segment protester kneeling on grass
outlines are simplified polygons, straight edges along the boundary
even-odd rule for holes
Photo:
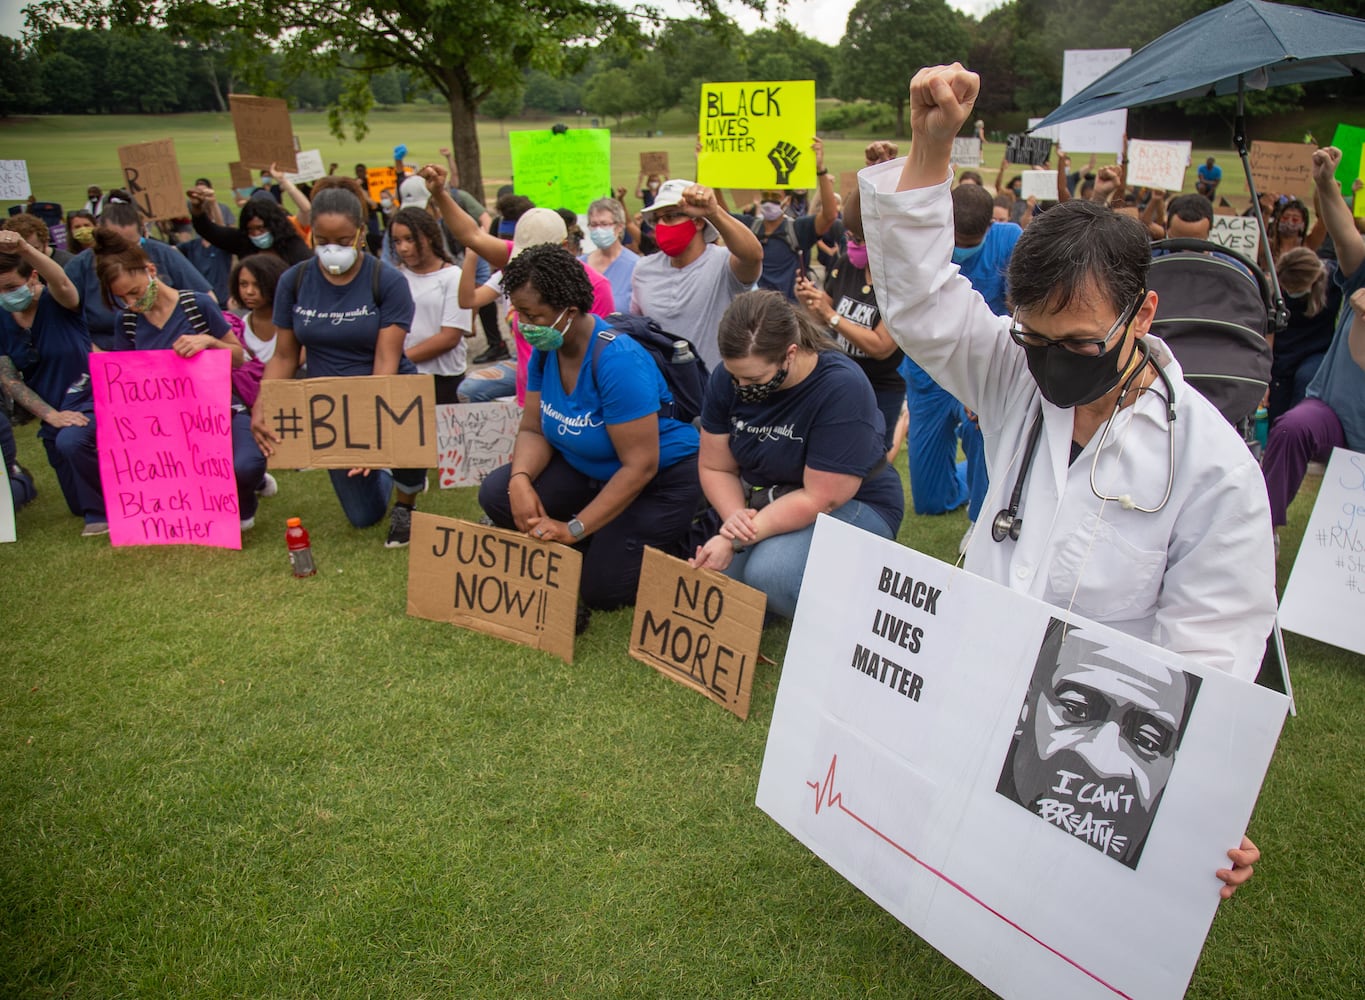
[[[997,316],[952,263],[954,224],[950,193],[952,140],[972,112],[981,82],[956,64],[921,70],[910,84],[913,141],[905,161],[868,168],[860,174],[863,217],[878,294],[890,334],[927,373],[977,414],[988,449],[991,484],[984,510],[997,510],[990,532],[976,531],[965,553],[966,570],[1251,681],[1257,675],[1276,610],[1269,504],[1254,461],[1240,436],[1207,400],[1184,382],[1179,364],[1149,330],[1157,310],[1157,296],[1146,288],[1151,249],[1143,225],[1089,201],[1067,201],[1041,215],[1018,241],[1007,273],[1014,316]],[[1224,898],[1249,876],[1258,851],[1245,837],[1241,849],[1228,852],[1234,867],[1217,872]]]
[[[905,509],[900,476],[887,464],[884,425],[871,384],[856,363],[837,349],[808,316],[775,291],[744,292],[729,305],[720,323],[718,345],[723,364],[711,373],[703,405],[700,461],[702,486],[721,523],[721,529],[695,551],[691,564],[717,570],[766,593],[768,612],[788,619],[793,615],[818,514],[824,513],[890,540],[896,537]]]
[[[611,609],[634,602],[645,545],[679,556],[685,553],[685,539],[700,501],[697,465],[698,435],[694,427],[664,414],[673,398],[652,357],[628,335],[613,335],[609,323],[592,313],[593,289],[581,263],[561,245],[541,244],[514,255],[503,272],[503,287],[519,317],[520,333],[534,348],[529,365],[526,404],[510,463],[492,472],[480,486],[479,503],[495,525],[581,548],[584,556],[579,597],[587,608]]]
[[[95,235],[95,271],[108,306],[115,309],[114,350],[170,350],[187,359],[207,349],[230,350],[233,368],[242,366],[245,351],[211,296],[198,292],[182,293],[166,284],[139,245],[114,230],[100,228]],[[265,480],[266,460],[251,434],[250,412],[235,395],[231,427],[234,472],[238,493],[238,513],[243,531],[254,527],[259,491]]]
[[[415,308],[407,282],[397,270],[365,252],[365,211],[358,197],[341,186],[317,193],[312,203],[315,258],[292,266],[279,280],[275,294],[275,352],[265,367],[264,379],[290,379],[299,368],[301,348],[307,348],[308,377],[380,376],[418,373],[402,351]],[[383,519],[391,491],[396,491],[385,548],[408,546],[416,496],[427,488],[426,469],[328,469],[330,480],[347,519],[356,527],[368,527]],[[250,426],[262,451],[269,457],[279,441],[258,398]]]

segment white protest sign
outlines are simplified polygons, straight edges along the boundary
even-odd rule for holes
[[[25,160],[10,160],[0,159],[0,201],[15,201],[26,200],[32,193]]]
[[[1044,119],[1040,117],[1031,117],[1027,119],[1029,134],[1036,137],[1052,139],[1054,143],[1060,142],[1060,126],[1051,126],[1041,129],[1037,128],[1038,124]]]
[[[1252,217],[1214,215],[1209,237],[1209,241],[1237,252],[1254,262],[1258,258],[1260,234],[1256,219]]]
[[[15,512],[13,502],[12,489],[7,475],[0,487],[0,543],[11,543],[17,540]]]
[[[1020,197],[1024,199],[1034,197],[1040,201],[1055,201],[1057,197],[1057,172],[1049,169],[1038,169],[1021,171],[1021,188]]]
[[[1183,189],[1185,172],[1190,162],[1192,143],[1188,141],[1154,141],[1129,139],[1127,181],[1130,186],[1148,187],[1166,191],[1179,191]]]
[[[296,156],[296,161],[299,168],[298,173],[288,173],[284,175],[294,184],[316,181],[328,175],[319,149],[300,152]]]
[[[1004,998],[1179,998],[1186,988],[1220,899],[1214,871],[1228,864],[1226,851],[1240,842],[1283,722],[1287,699],[829,518],[819,517],[781,676],[756,804],[841,874],[954,962]]]
[[[1127,127],[1127,109],[1120,109],[1059,125],[1059,143],[1066,152],[1095,152],[1121,154]],[[1127,48],[1116,49],[1068,50],[1064,51],[1062,90],[1061,97],[1063,104],[1130,56],[1131,50]]]
[[[1282,628],[1365,655],[1365,628],[1361,627],[1361,616],[1365,611],[1365,454],[1337,447],[1332,454],[1280,605],[1279,622]]]
[[[522,409],[513,398],[482,403],[443,404],[436,406],[439,483],[442,488],[477,486],[495,469],[510,462],[513,447],[522,415]]]
[[[982,142],[980,138],[972,137],[958,137],[953,140],[951,159],[951,165],[965,167],[979,167],[982,162]]]

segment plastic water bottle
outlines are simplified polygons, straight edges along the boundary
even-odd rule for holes
[[[695,356],[688,342],[680,339],[673,343],[673,351],[671,363],[676,365],[687,364],[696,360]]]
[[[287,520],[286,540],[290,563],[295,577],[308,577],[316,574],[316,569],[311,552],[310,539],[307,530],[302,526],[300,518],[294,517]]]

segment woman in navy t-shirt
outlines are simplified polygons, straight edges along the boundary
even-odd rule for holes
[[[403,355],[404,341],[412,321],[414,307],[408,284],[397,270],[364,252],[366,230],[364,207],[351,191],[338,187],[318,192],[311,203],[315,258],[292,266],[278,281],[274,301],[275,351],[265,370],[264,379],[291,379],[300,365],[300,348],[307,348],[308,377],[323,377],[417,374],[416,366]],[[426,469],[328,469],[334,491],[350,524],[362,528],[383,520],[391,491],[396,493],[385,547],[394,548],[408,546],[415,499],[427,486]],[[258,401],[251,428],[263,451],[269,456],[279,440]]]
[[[115,350],[171,350],[186,359],[209,349],[229,350],[234,369],[244,363],[244,350],[211,296],[197,291],[185,293],[189,298],[182,301],[182,293],[166,284],[139,244],[114,230],[102,227],[96,231],[94,248],[95,272],[107,303],[114,309],[113,344]],[[264,483],[266,460],[251,434],[250,414],[234,396],[231,429],[234,472],[237,488],[238,513],[243,531],[253,528],[259,499],[256,491]],[[190,314],[191,303],[203,320],[197,322]]]
[[[692,426],[659,414],[673,398],[652,357],[628,335],[613,335],[609,324],[591,313],[594,290],[580,262],[560,245],[532,245],[514,256],[504,271],[503,286],[518,316],[521,334],[535,349],[529,364],[526,404],[510,464],[492,472],[480,486],[479,503],[496,525],[581,548],[584,555],[579,598],[586,607],[607,609],[633,603],[646,544],[680,556],[700,497],[697,469],[698,434]]]
[[[719,570],[767,594],[769,612],[789,619],[793,615],[817,516],[823,512],[885,538],[895,538],[905,506],[900,478],[884,459],[884,423],[870,384],[859,366],[833,346],[813,322],[774,291],[753,291],[736,297],[721,320],[718,342],[723,366],[712,373],[703,406],[700,463],[701,487],[721,520],[721,530],[696,550],[692,565]]]

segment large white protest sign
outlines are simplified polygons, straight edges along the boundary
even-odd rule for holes
[[[1041,129],[1037,128],[1038,124],[1044,119],[1040,117],[1031,117],[1027,119],[1028,123],[1028,130],[1030,135],[1037,137],[1050,139],[1055,143],[1060,142],[1060,126],[1051,126]]]
[[[1338,448],[1333,451],[1280,605],[1279,620],[1282,628],[1365,655],[1365,632],[1360,617],[1365,611],[1365,454]]]
[[[12,490],[7,475],[0,484],[0,543],[8,543],[17,541],[15,512],[13,502]]]
[[[1209,241],[1238,252],[1253,262],[1257,260],[1260,242],[1260,231],[1255,217],[1214,215]]]
[[[296,161],[299,169],[297,173],[288,173],[284,175],[294,184],[316,181],[328,175],[319,149],[300,152],[296,156]]]
[[[1025,198],[1034,197],[1041,201],[1055,201],[1057,197],[1057,173],[1051,169],[1023,170],[1020,175],[1021,181],[1020,197]]]
[[[861,890],[992,990],[1007,998],[1176,998],[1182,996],[1217,908],[1220,883],[1214,875],[1243,834],[1284,718],[1285,697],[1187,660],[822,515],[817,526],[782,672],[756,804]]]
[[[974,137],[956,137],[953,141],[951,160],[952,165],[964,167],[979,167],[982,163],[982,142],[980,138]]]
[[[32,193],[25,160],[10,160],[0,159],[0,201],[15,201],[26,200]]]
[[[1166,191],[1179,191],[1183,188],[1185,172],[1190,162],[1192,143],[1188,141],[1154,141],[1129,139],[1127,181],[1130,186],[1148,187]]]
[[[1058,125],[1061,148],[1068,152],[1095,152],[1121,154],[1127,127],[1127,109],[1120,109]],[[1068,50],[1064,51],[1062,89],[1061,98],[1064,103],[1129,57],[1131,50],[1127,48],[1116,49]]]
[[[436,407],[439,480],[441,488],[477,486],[495,469],[509,462],[522,415],[522,409],[513,398],[484,403],[442,404]]]

